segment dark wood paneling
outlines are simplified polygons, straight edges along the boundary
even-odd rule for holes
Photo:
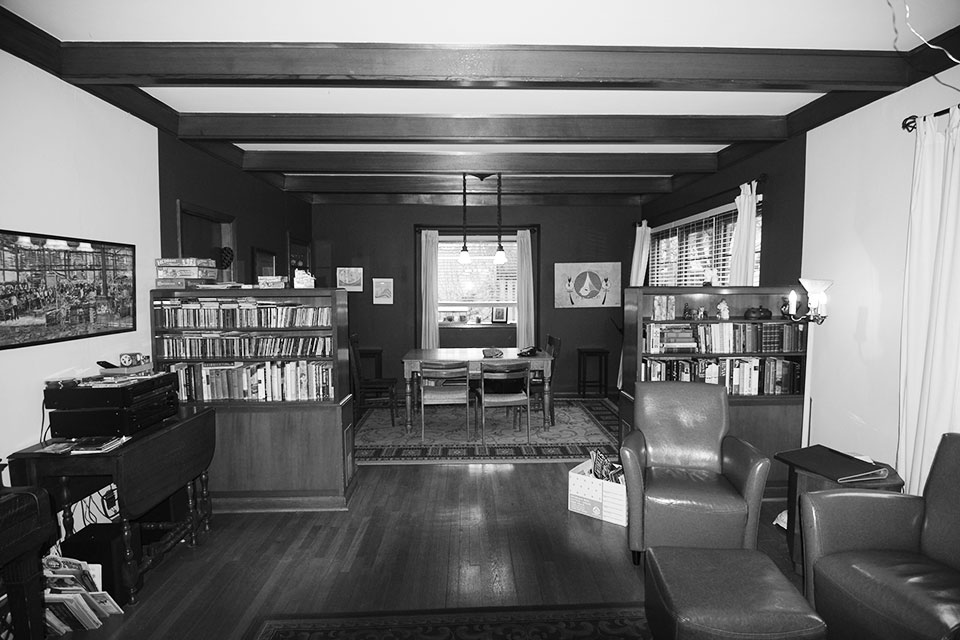
[[[531,143],[726,143],[739,140],[780,140],[786,138],[785,118],[775,116],[666,116],[588,115],[455,116],[366,114],[200,114],[183,114],[178,135],[183,139],[224,139],[249,142],[278,141],[393,143],[448,143],[481,144],[514,142]]]
[[[62,53],[62,76],[72,83],[116,83],[143,86],[169,84],[272,84],[435,87],[668,89],[673,90],[789,90],[793,91],[864,90],[895,91],[909,84],[910,67],[900,55],[888,52],[769,49],[483,45],[378,44],[208,43],[171,42],[167,43],[64,43]]]

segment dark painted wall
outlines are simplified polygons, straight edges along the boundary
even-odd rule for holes
[[[710,176],[684,189],[660,198],[644,207],[644,217],[652,227],[708,210],[732,201],[739,192],[738,186],[766,173],[767,179],[759,188],[759,192],[764,195],[760,285],[767,286],[795,283],[800,274],[802,251],[806,136],[799,136]]]
[[[251,283],[251,247],[256,246],[276,253],[278,274],[287,274],[287,231],[297,238],[309,239],[311,235],[311,205],[280,190],[222,161],[179,141],[174,136],[159,132],[159,192],[161,224],[161,256],[177,257],[177,200],[235,217],[236,243],[235,248],[236,280]]]
[[[350,330],[359,334],[361,347],[382,347],[384,356],[384,375],[402,377],[401,357],[419,342],[415,326],[418,295],[416,290],[415,261],[416,226],[458,226],[462,220],[459,207],[415,206],[328,207],[317,205],[314,209],[314,237],[317,242],[330,242],[331,266],[360,266],[364,268],[364,292],[349,294]],[[555,309],[553,298],[554,262],[621,262],[624,283],[629,275],[629,264],[634,241],[634,224],[639,221],[639,209],[601,207],[594,210],[543,206],[511,206],[505,201],[503,211],[504,224],[512,226],[539,225],[540,266],[539,307],[539,341],[542,347],[548,333],[562,338],[562,349],[554,379],[555,391],[571,393],[576,389],[576,350],[578,346],[598,346],[610,349],[609,376],[611,394],[615,385],[621,342],[622,308]],[[504,336],[502,328],[492,329],[465,329],[461,333],[473,346],[514,345],[514,338]],[[395,300],[394,305],[372,305],[371,286],[373,276],[394,278]],[[468,209],[469,226],[496,225],[495,208],[478,206]],[[442,339],[443,345],[454,344],[453,339]]]

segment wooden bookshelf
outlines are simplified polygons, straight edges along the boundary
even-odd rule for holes
[[[347,334],[347,301],[345,291],[334,289],[159,289],[151,292],[153,361],[158,370],[177,372],[181,402],[217,408],[217,449],[210,470],[210,490],[218,511],[308,510],[346,507],[355,472],[352,399],[349,388],[349,348]]]
[[[725,384],[729,395],[731,433],[749,441],[771,458],[778,452],[801,446],[804,390],[807,364],[806,350],[808,327],[781,316],[781,306],[792,288],[800,295],[800,308],[805,304],[802,287],[629,287],[624,290],[624,336],[623,383],[619,399],[622,435],[632,430],[634,385],[636,381],[672,380]],[[768,482],[767,496],[785,495],[788,473],[785,465],[773,461]],[[726,304],[728,317],[719,318],[721,301]]]

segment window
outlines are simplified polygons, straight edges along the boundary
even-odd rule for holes
[[[467,265],[460,264],[459,259],[463,242],[462,236],[440,236],[438,244],[438,317],[440,326],[461,325],[491,325],[494,307],[507,307],[507,322],[515,323],[517,298],[517,248],[516,237],[503,237],[502,242],[508,261],[501,265],[494,264],[494,257],[497,247],[497,236],[479,235],[467,235],[467,245],[471,260]]]
[[[707,269],[711,269],[717,274],[716,284],[725,285],[729,277],[732,239],[738,213],[735,205],[731,204],[673,223],[652,229],[651,234],[648,279],[649,286],[701,286],[708,277]],[[759,286],[762,218],[762,195],[757,204],[754,285]]]

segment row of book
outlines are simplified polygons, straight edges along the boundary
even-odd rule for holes
[[[286,335],[282,336],[221,333],[208,334],[200,333],[183,333],[183,334],[160,336],[157,342],[158,356],[162,358],[241,358],[254,357],[269,358],[290,357],[294,358],[307,357],[330,357],[332,353],[332,336],[322,336],[314,335],[302,336]]]
[[[803,351],[805,344],[805,332],[802,325],[776,322],[759,323],[753,322],[713,322],[707,323],[648,324],[644,338],[644,352],[651,353],[753,353],[794,352]]]
[[[308,306],[295,302],[273,301],[250,298],[171,298],[154,301],[155,320],[160,328],[246,328],[300,328],[329,327],[332,321],[331,306]]]
[[[189,402],[203,402],[221,400],[263,402],[298,401],[327,401],[335,398],[335,377],[332,362],[300,360],[298,361],[247,363],[240,362],[219,364],[203,363],[177,363],[167,368],[178,375],[178,390],[181,400]]]
[[[667,381],[700,382],[724,385],[730,395],[794,395],[802,393],[802,368],[800,364],[785,358],[771,357],[747,357],[743,358],[705,358],[664,360],[645,358],[642,364],[642,379],[648,381]]]
[[[110,594],[102,589],[101,566],[70,558],[63,558],[56,556],[48,556],[43,559],[45,622],[49,635],[58,636],[74,631],[97,629],[103,625],[103,620],[113,615],[122,615],[123,611]]]

